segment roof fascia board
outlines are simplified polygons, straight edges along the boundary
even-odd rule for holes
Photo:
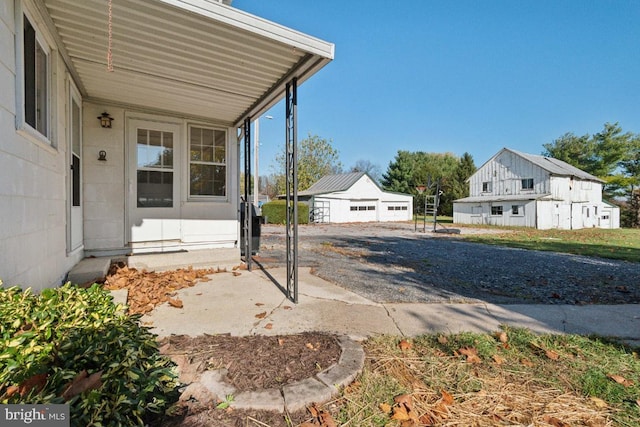
[[[284,98],[285,94],[286,84],[290,82],[294,77],[298,77],[298,86],[330,62],[330,59],[315,57],[311,55],[307,55],[270,89],[248,109],[235,121],[235,126],[238,127],[242,126],[244,121],[247,117],[253,118],[258,117]]]
[[[204,0],[156,0],[158,1],[208,18],[282,43],[328,59],[334,59],[335,44],[327,42],[300,32],[223,4]]]

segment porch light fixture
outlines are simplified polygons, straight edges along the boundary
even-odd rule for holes
[[[114,119],[106,112],[103,112],[100,116],[96,117],[100,120],[101,127],[104,128],[112,128],[111,124]]]
[[[105,161],[107,160],[106,155],[106,151],[104,150],[100,150],[98,160],[101,161]]]

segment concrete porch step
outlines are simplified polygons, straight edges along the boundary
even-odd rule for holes
[[[75,265],[68,274],[67,279],[70,283],[81,285],[89,284],[102,279],[107,275],[111,262],[111,258],[104,258],[85,258]]]
[[[136,254],[127,257],[127,264],[130,268],[143,269],[150,271],[164,271],[187,267],[191,266],[195,269],[208,268],[214,268],[231,270],[232,268],[241,264],[240,255],[240,250],[237,248],[218,248],[214,249],[202,249],[189,251],[145,254]]]

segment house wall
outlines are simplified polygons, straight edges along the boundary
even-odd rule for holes
[[[83,148],[85,221],[85,249],[87,253],[97,255],[129,252],[132,248],[137,252],[177,249],[190,249],[224,247],[236,247],[238,239],[238,147],[233,138],[235,134],[232,128],[227,128],[227,198],[223,201],[191,200],[188,196],[188,166],[187,126],[194,121],[177,117],[153,115],[145,112],[133,111],[116,106],[84,102],[84,144]],[[169,241],[160,241],[159,235],[148,241],[131,243],[131,236],[138,231],[139,224],[135,224],[130,221],[131,202],[129,198],[130,188],[136,185],[135,168],[135,147],[128,140],[128,124],[132,120],[144,120],[177,124],[179,131],[176,159],[180,166],[173,179],[179,181],[179,200],[175,201],[177,208],[167,217],[150,217],[142,222],[145,226],[176,230],[177,239]],[[105,110],[114,118],[111,129],[102,129],[97,118]],[[98,161],[99,150],[107,151],[107,161]]]
[[[0,279],[7,285],[20,285],[38,290],[60,284],[68,271],[82,256],[82,250],[66,254],[67,177],[68,165],[66,160],[67,152],[66,125],[67,74],[63,62],[52,44],[51,61],[52,77],[51,86],[51,105],[52,145],[39,140],[30,133],[16,129],[16,116],[17,106],[16,75],[21,85],[22,78],[17,71],[15,42],[17,29],[13,0],[0,0]]]

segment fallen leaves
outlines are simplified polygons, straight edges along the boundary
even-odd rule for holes
[[[459,353],[465,356],[466,356],[466,360],[468,363],[477,364],[481,363],[481,360],[479,356],[478,357],[477,349],[472,347],[463,347],[458,350]]]
[[[411,342],[410,342],[405,339],[404,339],[399,342],[398,347],[403,351],[407,351],[411,349],[412,347],[412,346]]]
[[[628,387],[633,386],[634,382],[622,376],[613,374],[608,374],[607,377],[608,377],[617,383],[623,385],[624,387]]]
[[[179,308],[183,308],[183,304],[182,300],[175,298],[170,298],[168,301],[168,302],[172,307]]]
[[[167,302],[172,306],[178,308],[183,308],[182,301],[174,297],[177,290],[193,286],[198,282],[208,281],[207,275],[224,272],[224,269],[196,269],[190,268],[161,272],[150,272],[124,266],[112,270],[105,280],[104,287],[109,290],[128,289],[127,305],[129,314],[144,314],[150,312],[157,306]]]
[[[392,420],[399,421],[401,427],[413,427],[433,425],[439,420],[446,419],[449,415],[448,407],[454,404],[455,400],[453,396],[446,391],[442,390],[440,399],[436,402],[427,410],[420,414],[416,407],[412,394],[402,394],[394,397],[394,405],[392,406],[387,403],[381,403],[378,407],[381,411],[389,415]]]
[[[337,427],[337,425],[331,416],[328,412],[322,409],[318,408],[316,404],[311,405],[313,406],[307,408],[313,418],[312,422],[306,422],[302,423],[299,427]]]
[[[26,396],[35,390],[36,394],[40,392],[44,387],[47,381],[48,377],[48,373],[40,373],[42,374],[37,374],[23,381],[20,385],[16,386],[15,385],[8,387],[3,397],[10,397],[17,393],[22,397]]]
[[[76,396],[86,391],[100,388],[102,385],[101,379],[102,371],[96,372],[88,376],[87,370],[83,370],[66,386],[62,394],[63,399],[67,401]]]

